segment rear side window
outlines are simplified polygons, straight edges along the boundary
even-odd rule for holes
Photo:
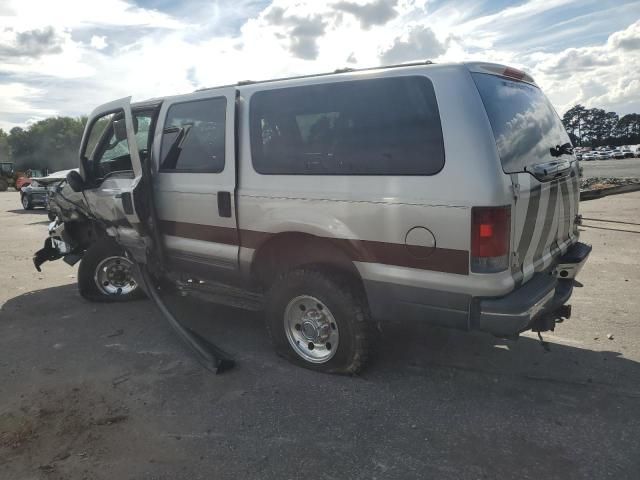
[[[263,91],[255,93],[250,100],[251,148],[253,165],[257,172],[264,174],[354,175],[432,175],[441,170],[444,164],[444,147],[438,108],[432,83],[425,77],[414,76],[352,81]]]
[[[204,172],[217,173],[224,170],[225,160],[225,132],[226,98],[222,97],[175,104],[168,109],[162,136],[160,170],[165,172],[169,171],[184,172]]]
[[[550,153],[550,148],[571,142],[559,117],[546,97],[538,87],[523,82],[508,80],[494,75],[479,73],[472,74],[481,97],[491,125],[504,172],[509,173],[523,172],[533,165],[555,160]]]

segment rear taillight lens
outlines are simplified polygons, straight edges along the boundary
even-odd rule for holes
[[[509,205],[502,207],[473,207],[471,215],[471,271],[478,273],[492,273],[502,271],[508,268],[509,261],[511,219],[511,210]]]

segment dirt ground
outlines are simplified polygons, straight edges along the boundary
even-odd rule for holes
[[[23,212],[16,192],[0,194],[0,479],[273,479],[546,478],[640,478],[640,192],[590,201],[580,206],[585,219],[581,239],[594,245],[593,255],[578,279],[585,285],[573,293],[573,317],[547,336],[551,350],[547,353],[532,334],[515,341],[500,340],[484,334],[449,331],[422,324],[390,323],[384,327],[376,358],[361,376],[353,378],[316,374],[291,365],[273,354],[260,315],[184,300],[174,307],[193,329],[233,353],[238,363],[236,369],[216,377],[195,363],[149,301],[113,305],[88,303],[78,296],[74,269],[60,261],[44,265],[42,274],[35,271],[30,260],[45,238],[47,221],[44,211]]]

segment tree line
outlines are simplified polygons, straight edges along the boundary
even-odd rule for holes
[[[78,166],[78,151],[85,125],[87,121],[86,117],[75,118],[58,116],[38,121],[26,128],[14,127],[8,133],[0,128],[0,162],[13,161],[15,170],[37,169],[48,168],[50,172],[74,168]]]
[[[627,114],[621,117],[615,112],[607,112],[603,109],[595,108],[588,109],[578,103],[562,116],[562,121],[574,146],[584,146],[595,147],[607,145],[616,146],[640,144],[640,114],[635,113]]]

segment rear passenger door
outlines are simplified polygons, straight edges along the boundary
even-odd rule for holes
[[[154,146],[158,172],[154,187],[160,227],[168,256],[172,260],[183,261],[194,266],[210,266],[233,270],[237,269],[238,239],[236,224],[235,199],[236,176],[234,134],[235,88],[224,88],[171,98],[164,102],[160,115]]]

